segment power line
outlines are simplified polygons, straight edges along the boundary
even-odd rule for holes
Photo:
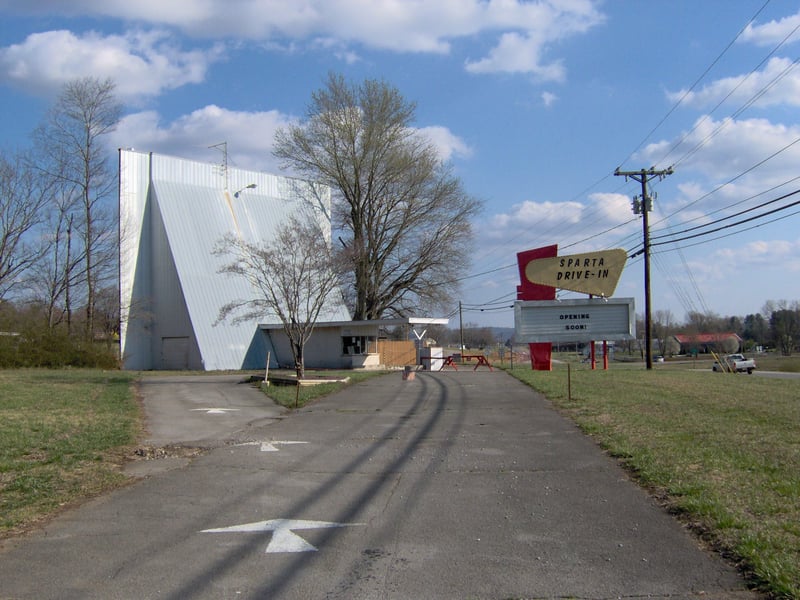
[[[727,119],[723,119],[716,128],[673,164],[679,165],[693,156],[712,139],[764,95],[791,71],[800,62],[800,58],[796,59],[768,84],[755,93],[745,104],[731,114]],[[732,90],[719,104],[723,103],[733,92]],[[699,127],[699,123],[692,129],[692,133]],[[744,83],[744,79],[734,90]],[[688,135],[681,139],[681,143]],[[702,122],[708,118],[705,116]]]
[[[691,92],[695,90],[739,38],[750,24],[755,21],[769,3],[769,0],[766,0],[722,51],[682,95],[679,99],[633,151],[628,156],[623,163],[627,161],[664,123],[674,112],[679,105],[683,103]],[[749,169],[730,179],[710,192],[698,198],[667,216],[662,218],[657,222],[662,222],[666,221],[671,217],[717,192],[725,186],[735,181],[741,177],[764,164],[768,161],[795,144],[800,138],[798,139],[766,158]],[[747,103],[734,113],[734,117],[738,116],[745,110],[751,106],[766,93],[784,77],[785,77],[800,59],[785,69],[767,85],[763,87],[755,94],[750,99]],[[602,232],[593,234],[568,244],[559,244],[561,248],[568,248],[580,244],[609,233],[615,230],[628,225],[635,219],[633,219],[607,229]],[[481,277],[516,267],[516,264],[507,264],[496,268],[484,270],[480,272],[455,279],[453,281],[464,281]],[[678,162],[684,162],[692,156],[717,133],[722,129],[718,127],[716,132],[709,136],[689,152],[680,158]],[[748,76],[743,79],[744,82],[773,55],[782,46],[786,39],[785,39],[770,52]],[[585,189],[572,199],[576,199],[599,185],[610,176],[606,175]],[[678,143],[673,146],[665,156],[667,156],[682,144],[685,140],[700,124],[699,122],[690,132],[681,138]],[[734,218],[738,215],[745,214],[765,205],[758,206],[727,217],[718,222]],[[563,223],[561,224],[555,224],[548,230],[537,235],[542,236],[561,227],[563,232]],[[662,239],[673,238],[675,234],[663,234],[656,239]],[[736,204],[734,204],[710,213],[706,216],[712,215],[719,211],[728,209]],[[697,288],[696,282],[689,271],[689,278],[692,282],[695,288]],[[713,109],[715,110],[729,98],[730,94]],[[512,239],[519,239],[525,234],[519,233]],[[491,249],[492,252],[499,251],[500,247],[499,245]],[[708,225],[690,229],[692,230],[705,229]],[[698,236],[712,234],[712,231],[708,231],[703,234],[698,234]],[[763,218],[771,213],[763,213],[765,214],[754,218]],[[688,266],[682,254],[681,257],[688,271]],[[552,208],[545,215],[552,215],[554,209]],[[683,230],[676,235],[690,231],[691,230]],[[630,239],[631,236],[626,236],[623,240]],[[671,243],[675,243],[678,239],[672,239]],[[746,220],[737,224],[747,223]],[[732,235],[740,232],[735,232],[728,235]],[[742,200],[737,203],[738,204],[746,200]],[[631,249],[631,254],[635,249]],[[731,227],[738,225],[732,224]],[[487,306],[491,304],[487,302]]]
[[[796,211],[764,223],[760,223],[736,232],[733,232],[707,240],[685,245],[684,248],[687,248],[701,245],[729,237],[748,231],[772,224],[778,221],[800,214],[800,210]],[[662,254],[673,250],[662,250],[656,253]]]
[[[683,225],[699,220],[729,209],[781,188],[800,179],[799,175],[788,180],[755,194],[746,197],[740,200],[727,205],[704,214],[682,222]],[[667,225],[667,226],[673,234],[671,225]],[[774,202],[781,198],[771,201]],[[656,239],[657,235],[653,238]],[[657,232],[662,230],[656,230]]]
[[[665,217],[661,221],[668,219],[689,207],[712,195],[721,189],[737,180],[761,166],[776,156],[787,150],[791,147],[800,142],[800,136],[791,142],[737,175],[729,179],[715,188],[691,202],[683,206]]]
[[[685,99],[700,83],[740,37],[746,28],[761,14],[770,1],[766,0],[711,63],[683,94],[680,98],[623,162],[623,165],[669,117]],[[628,221],[605,231],[594,234],[566,245],[560,244],[561,248],[567,248],[581,244],[632,222]],[[587,193],[606,180],[610,175],[606,174],[595,182],[573,197],[572,201]],[[475,275],[476,278],[496,271],[492,269]],[[558,225],[554,224],[549,230],[539,234],[541,236],[555,230]],[[505,240],[506,243],[520,238],[524,234],[521,232],[509,240]],[[496,270],[503,270],[513,265],[507,265]],[[500,248],[500,246],[495,246],[492,251]],[[584,220],[590,218],[591,214],[586,216]],[[776,52],[776,47],[770,54]],[[463,279],[472,278],[471,275]]]
[[[770,0],[766,0],[763,4],[739,31],[736,35],[725,47],[720,53],[703,72],[681,96],[677,101],[625,159],[619,164],[623,165],[632,157],[661,126],[683,102],[687,96],[691,93],[708,74],[712,69],[736,42],[747,28],[769,4]],[[669,155],[668,151],[664,158]]]
[[[718,227],[708,231],[686,236],[680,238],[653,243],[650,245],[657,246],[679,242],[704,236],[750,222],[782,211],[795,206],[800,205],[800,199],[787,205],[756,215],[750,217],[746,219]],[[800,189],[786,195],[788,197],[800,193]]]
[[[651,240],[655,240],[669,238],[675,235],[682,235],[694,231],[708,227],[713,224],[718,223],[746,214],[775,203],[800,193],[800,189],[786,194],[779,197],[762,203],[753,207],[732,214],[722,218],[713,223],[707,223],[688,228],[677,232],[673,232],[656,236],[651,236]],[[776,210],[781,210],[793,206],[792,204]],[[763,214],[766,215],[771,214],[774,210]],[[753,218],[759,218],[759,215]]]

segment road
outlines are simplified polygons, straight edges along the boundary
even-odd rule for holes
[[[3,543],[0,553],[0,599],[313,599],[616,598],[620,597],[730,599],[754,598],[732,567],[700,548],[695,539],[630,480],[619,466],[536,393],[501,371],[419,373],[409,382],[396,373],[368,380],[291,414],[275,408],[250,387],[228,380],[176,381],[142,385],[150,426],[150,443],[185,442],[205,450],[195,458],[160,459],[171,465],[137,470],[138,482],[66,513],[27,537]]]

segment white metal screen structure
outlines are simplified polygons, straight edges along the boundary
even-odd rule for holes
[[[217,321],[221,307],[232,301],[252,298],[255,293],[244,280],[218,273],[227,260],[213,253],[215,247],[226,234],[234,233],[251,244],[267,240],[288,217],[299,210],[302,202],[296,190],[302,182],[268,174],[129,150],[120,150],[119,163],[121,356],[124,368],[140,370],[174,368],[210,370],[262,368],[265,364],[269,341],[255,322],[235,324]],[[326,320],[341,321],[350,319],[347,308],[333,296],[321,317]],[[323,197],[323,210],[318,212],[324,229],[330,238],[330,223],[324,220],[330,209],[330,193]],[[261,320],[278,320],[266,314]]]

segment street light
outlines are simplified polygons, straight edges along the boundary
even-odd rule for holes
[[[240,189],[234,193],[234,197],[237,198],[239,197],[240,193],[246,189],[255,189],[258,185],[254,183],[251,183]]]

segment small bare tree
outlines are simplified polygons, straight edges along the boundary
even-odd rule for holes
[[[21,275],[35,264],[41,255],[40,249],[30,238],[31,232],[42,222],[44,215],[44,208],[47,198],[47,188],[45,180],[18,158],[10,159],[0,155],[0,301],[14,287],[21,283]]]
[[[652,334],[658,345],[659,353],[663,356],[668,356],[668,342],[673,333],[674,319],[672,312],[669,310],[656,310],[653,314],[653,318],[651,328]]]
[[[328,240],[313,218],[305,220],[295,217],[282,226],[271,241],[259,244],[249,243],[232,234],[227,235],[217,246],[214,254],[232,257],[232,261],[221,268],[220,272],[244,278],[250,283],[257,296],[235,301],[221,307],[220,320],[232,317],[235,323],[274,314],[278,316],[291,346],[297,376],[300,380],[305,376],[304,347],[311,335],[321,312],[338,286],[338,281],[333,268],[333,258]]]
[[[29,284],[34,296],[44,306],[47,323],[51,329],[66,320],[67,333],[72,333],[72,305],[71,292],[83,278],[83,263],[82,244],[73,242],[73,228],[74,212],[77,208],[74,195],[70,191],[71,186],[65,185],[63,181],[50,178],[54,182],[52,198],[40,238],[42,258],[32,270]]]

